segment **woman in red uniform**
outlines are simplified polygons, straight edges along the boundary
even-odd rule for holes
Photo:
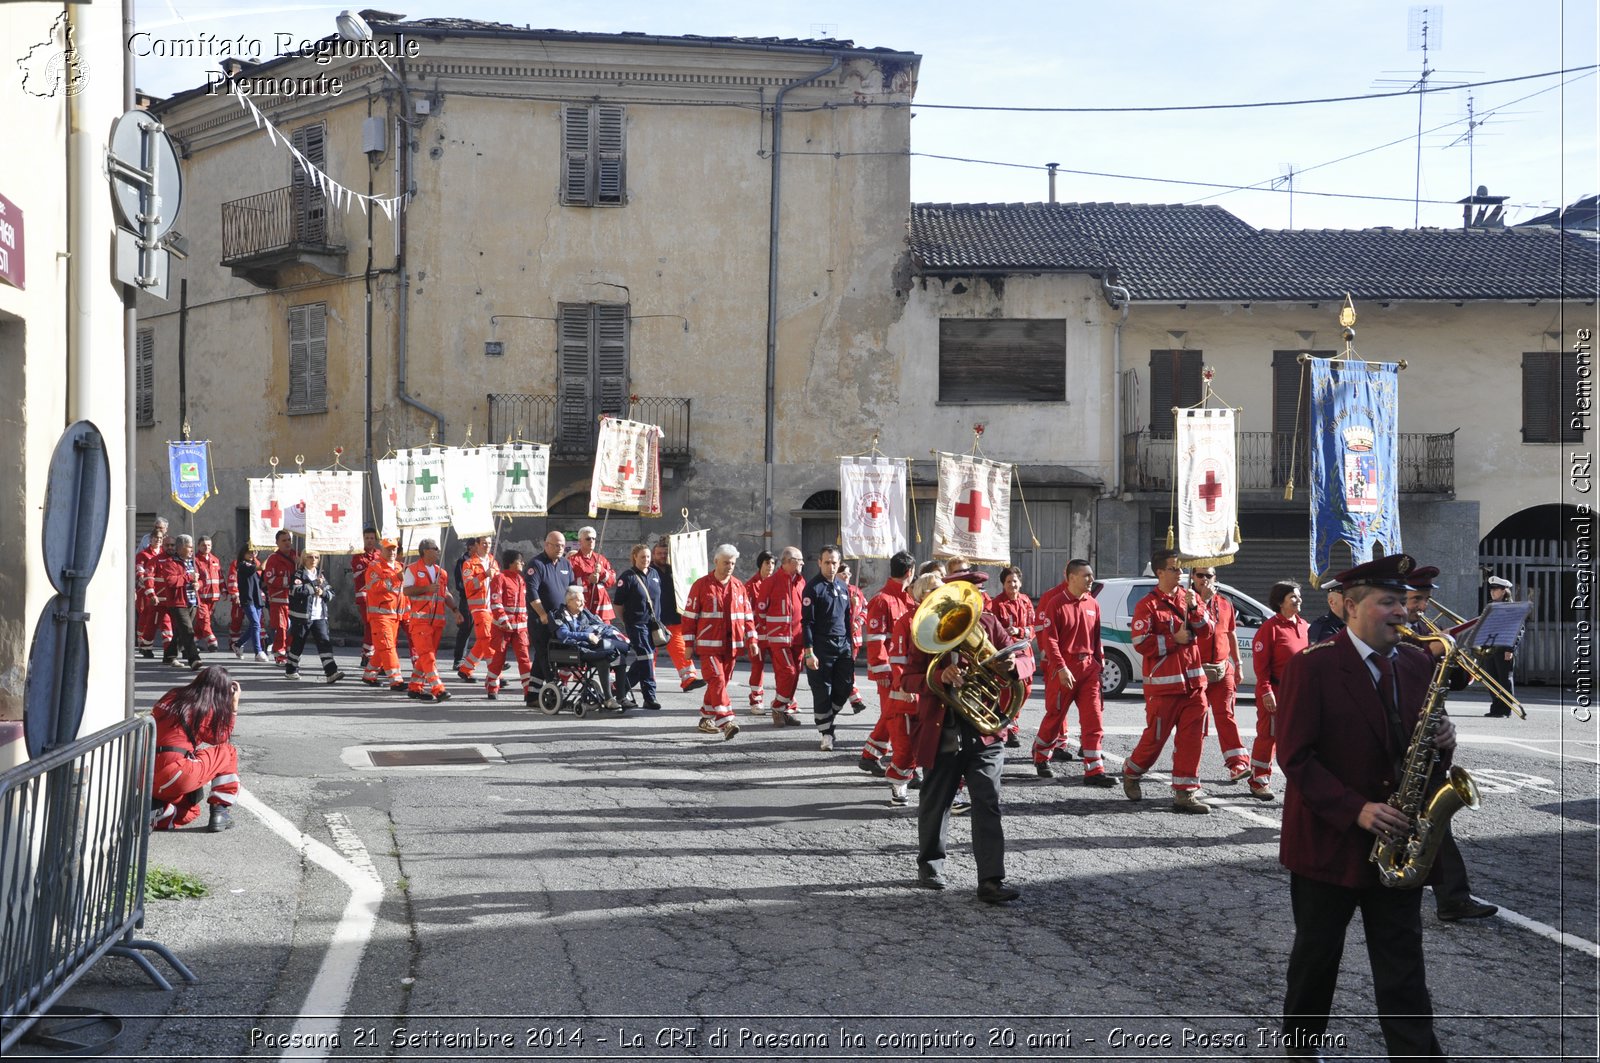
[[[1003,592],[987,604],[986,609],[1002,621],[1007,631],[1008,644],[1025,641],[1028,645],[1016,655],[1018,661],[1027,660],[1029,668],[1018,667],[1019,674],[1026,674],[1027,678],[1024,682],[1024,706],[1030,696],[1035,659],[1032,641],[1036,622],[1035,610],[1031,598],[1021,592],[1022,572],[1018,566],[1007,566],[1000,571]],[[1005,732],[1006,746],[1016,749],[1020,744],[1018,737],[1021,721],[1020,713]]]
[[[198,819],[201,801],[208,801],[211,808],[207,830],[218,833],[233,826],[230,810],[239,790],[238,753],[230,741],[236,719],[241,688],[223,667],[213,666],[202,669],[188,685],[168,691],[151,710],[157,729],[157,748],[154,772],[153,807],[159,810],[153,829],[175,829]],[[204,792],[209,783],[209,798]]]
[[[1251,796],[1263,801],[1275,800],[1270,786],[1276,739],[1277,688],[1281,685],[1289,659],[1308,646],[1308,623],[1299,615],[1302,602],[1301,589],[1297,583],[1282,580],[1272,586],[1267,603],[1277,612],[1258,629],[1253,641],[1253,661],[1256,682],[1255,693],[1257,712],[1256,734],[1251,753],[1251,776],[1249,784]]]

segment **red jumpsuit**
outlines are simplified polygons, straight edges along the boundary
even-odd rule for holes
[[[407,689],[401,674],[397,643],[404,602],[402,591],[404,568],[398,561],[385,561],[381,555],[364,567],[365,624],[372,641],[372,651],[363,672],[363,682],[375,686],[386,683],[391,690]]]
[[[174,829],[194,821],[199,815],[203,788],[209,783],[212,788],[207,803],[226,807],[233,804],[239,789],[237,749],[229,741],[231,734],[201,735],[198,743],[190,739],[175,716],[170,714],[161,702],[151,712],[157,727],[157,742],[152,799],[159,811],[151,829]]]
[[[203,554],[197,552],[193,557],[199,577],[196,614],[194,632],[198,648],[212,650],[218,649],[218,641],[213,629],[213,619],[215,604],[221,600],[223,592],[220,558],[214,553],[208,552]]]
[[[490,586],[499,569],[491,557],[475,558],[468,556],[462,566],[462,583],[466,598],[465,606],[474,626],[474,642],[471,650],[458,670],[458,675],[470,681],[479,661],[488,662],[492,653],[493,631],[494,624],[490,604]]]
[[[617,576],[613,567],[607,558],[597,551],[592,550],[586,557],[580,550],[569,554],[567,559],[572,569],[574,580],[584,591],[585,608],[594,613],[607,623],[614,623],[615,611],[608,590],[617,584]],[[598,581],[591,583],[591,577],[598,572]]]
[[[801,601],[806,580],[800,573],[790,576],[780,567],[762,583],[762,600],[755,605],[761,642],[766,648],[773,670],[775,693],[772,708],[774,723],[780,723],[782,715],[798,722],[798,712],[794,697],[801,672]]]
[[[1047,763],[1055,750],[1067,747],[1067,711],[1076,705],[1080,724],[1080,752],[1086,778],[1104,774],[1102,746],[1104,731],[1100,679],[1103,660],[1100,607],[1092,594],[1086,592],[1082,597],[1073,596],[1064,583],[1043,594],[1036,615],[1035,628],[1044,660],[1046,709],[1031,751],[1036,764]],[[1064,667],[1073,678],[1073,686],[1065,687],[1058,675]]]
[[[1265,707],[1266,694],[1274,695],[1281,684],[1290,658],[1308,646],[1308,622],[1298,616],[1288,620],[1280,613],[1269,618],[1257,631],[1253,641],[1253,659],[1257,712],[1256,735],[1250,754],[1251,779],[1249,784],[1254,791],[1270,786],[1272,772],[1272,761],[1276,745],[1277,715]]]
[[[501,687],[500,677],[505,668],[508,652],[514,654],[520,674],[524,698],[528,695],[532,674],[528,629],[528,610],[526,600],[526,583],[521,573],[496,572],[490,583],[489,600],[493,627],[490,638],[490,656],[487,661],[486,692],[492,697],[497,695]]]
[[[869,675],[874,675],[879,687],[881,711],[880,721],[869,738],[869,746],[882,727],[890,758],[885,772],[891,782],[906,782],[913,776],[917,763],[912,731],[918,712],[918,694],[907,691],[904,682],[909,659],[910,627],[916,604],[904,588],[898,588],[897,600],[885,600],[892,588],[887,584],[885,589],[869,603],[868,642]],[[879,626],[888,630],[882,641],[875,644],[870,640]]]
[[[764,664],[769,656],[766,646],[759,644],[760,623],[758,618],[758,655],[750,664],[748,683],[748,705],[753,715],[760,715],[765,711],[763,679],[764,675]],[[756,574],[744,583],[753,610],[761,600],[762,588],[770,577],[764,578]]]
[[[867,600],[864,594],[854,583],[849,584],[851,629],[850,634],[853,660],[859,658],[863,647],[866,620]],[[864,712],[866,707],[860,695],[859,687],[853,682],[849,700],[855,713]]]
[[[1033,644],[1035,636],[1036,616],[1034,604],[1028,596],[1019,591],[1015,598],[1007,598],[1004,593],[985,602],[985,610],[999,619],[1006,629],[1008,645],[1021,641],[1027,642],[1027,646],[1016,654],[1017,661],[1027,661],[1026,667],[1019,667],[1019,675],[1027,673],[1028,677],[1024,681],[1024,706],[1031,695],[1032,673],[1037,668]],[[1021,712],[1006,732],[1008,738],[1020,730]]]
[[[1237,617],[1233,604],[1222,593],[1213,593],[1211,599],[1202,603],[1212,623],[1212,632],[1198,638],[1202,664],[1224,664],[1225,672],[1220,680],[1208,680],[1206,695],[1223,757],[1234,783],[1248,771],[1248,758],[1238,728],[1235,713],[1235,704],[1238,675],[1234,643],[1236,637]]]
[[[890,665],[890,641],[896,621],[904,614],[914,609],[914,605],[902,581],[891,578],[857,615],[862,615],[864,631],[863,642],[866,649],[868,677],[878,689],[879,715],[863,747],[862,757],[869,767],[878,763],[891,752],[892,740],[890,729],[892,671]]]
[[[403,578],[403,588],[421,587],[426,593],[419,595],[406,595],[410,607],[409,634],[412,645],[413,665],[408,688],[412,695],[438,695],[447,692],[437,672],[437,653],[445,625],[446,595],[449,575],[443,567],[419,560],[406,566]]]
[[[1175,738],[1171,786],[1175,794],[1199,790],[1198,774],[1206,713],[1205,678],[1201,663],[1198,638],[1210,629],[1210,620],[1193,593],[1179,585],[1169,596],[1154,587],[1135,609],[1132,625],[1132,643],[1143,657],[1146,726],[1136,746],[1124,764],[1124,775],[1136,777],[1151,770],[1170,734]],[[1193,637],[1181,645],[1173,637],[1186,627]]]
[[[701,730],[722,729],[724,734],[731,737],[726,729],[733,725],[734,714],[728,693],[728,685],[738,654],[756,649],[754,617],[743,584],[733,577],[722,583],[711,573],[694,582],[681,613],[686,649],[699,660],[706,683],[701,715]]]
[[[230,646],[238,647],[243,621],[243,610],[240,605],[237,569],[238,561],[229,561],[226,573],[225,590],[230,603]]]
[[[350,570],[355,591],[355,600],[363,631],[362,658],[364,670],[369,665],[373,647],[372,634],[367,614],[366,589],[367,577],[366,570],[374,562],[381,558],[381,550],[374,549],[353,555],[350,562]]]
[[[171,640],[171,619],[155,603],[154,568],[166,552],[165,547],[152,545],[139,552],[135,558],[134,572],[137,595],[136,646],[142,652],[153,652],[157,627],[161,627],[163,650]]]
[[[269,627],[271,631],[272,650],[277,664],[286,664],[289,626],[289,600],[294,574],[298,566],[298,553],[291,548],[288,553],[276,551],[268,557],[262,568],[263,588],[267,596]]]

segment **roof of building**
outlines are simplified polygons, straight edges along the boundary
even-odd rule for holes
[[[1473,229],[1257,230],[1221,207],[1156,204],[1064,203],[1007,204],[918,204],[912,209],[912,248],[925,274],[1080,272],[1108,278],[1127,289],[1135,301],[1180,302],[1319,301],[1346,297],[1391,300],[1507,300],[1596,297],[1596,245],[1546,229]]]
[[[1542,226],[1563,227],[1570,230],[1586,230],[1592,232],[1600,228],[1600,195],[1591,195],[1580,199],[1567,206],[1519,223],[1518,226]]]
[[[635,31],[601,32],[540,28],[466,18],[439,17],[410,20],[369,18],[375,32],[441,37],[464,35],[487,35],[513,39],[595,41],[636,41],[640,43],[689,46],[706,45],[727,45],[756,49],[813,50],[826,53],[843,52],[894,55],[909,54],[900,50],[880,47],[861,47],[846,39],[713,36],[691,34],[673,35],[653,34]]]

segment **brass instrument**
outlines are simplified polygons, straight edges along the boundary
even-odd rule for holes
[[[1404,838],[1391,841],[1381,837],[1375,840],[1369,859],[1377,866],[1380,883],[1386,887],[1406,889],[1420,888],[1427,877],[1447,830],[1449,819],[1463,807],[1474,810],[1480,807],[1479,792],[1470,774],[1459,766],[1451,766],[1444,785],[1428,799],[1427,789],[1432,770],[1439,758],[1432,742],[1432,732],[1445,715],[1449,671],[1461,654],[1451,636],[1440,634],[1426,637],[1427,641],[1441,640],[1446,650],[1433,671],[1427,697],[1404,758],[1399,788],[1387,803],[1408,816],[1412,827]]]
[[[982,735],[994,735],[1011,723],[1021,711],[1025,690],[1020,680],[1002,669],[1008,657],[1027,645],[1023,641],[998,651],[981,630],[980,620],[983,610],[982,593],[968,582],[953,582],[938,588],[925,597],[912,617],[911,630],[916,647],[934,657],[926,672],[927,687],[938,699],[967,719]],[[950,691],[934,677],[942,655],[954,649],[973,658],[959,686]],[[1002,700],[1009,692],[1009,709],[1002,711]]]
[[[1454,664],[1458,666],[1474,680],[1478,681],[1492,697],[1509,705],[1519,718],[1527,719],[1526,711],[1514,695],[1489,674],[1475,655],[1461,652]],[[1436,641],[1442,639],[1453,647],[1454,639],[1424,615],[1421,622],[1428,628],[1428,634],[1420,633],[1402,623],[1399,628],[1401,635],[1422,641]],[[1458,617],[1450,610],[1440,604],[1440,609],[1451,617]],[[1451,655],[1447,649],[1446,660]]]

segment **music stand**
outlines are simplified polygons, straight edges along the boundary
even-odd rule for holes
[[[1476,651],[1490,649],[1512,649],[1515,644],[1532,609],[1532,602],[1497,602],[1489,604],[1477,620],[1458,642],[1458,646],[1467,651]]]

